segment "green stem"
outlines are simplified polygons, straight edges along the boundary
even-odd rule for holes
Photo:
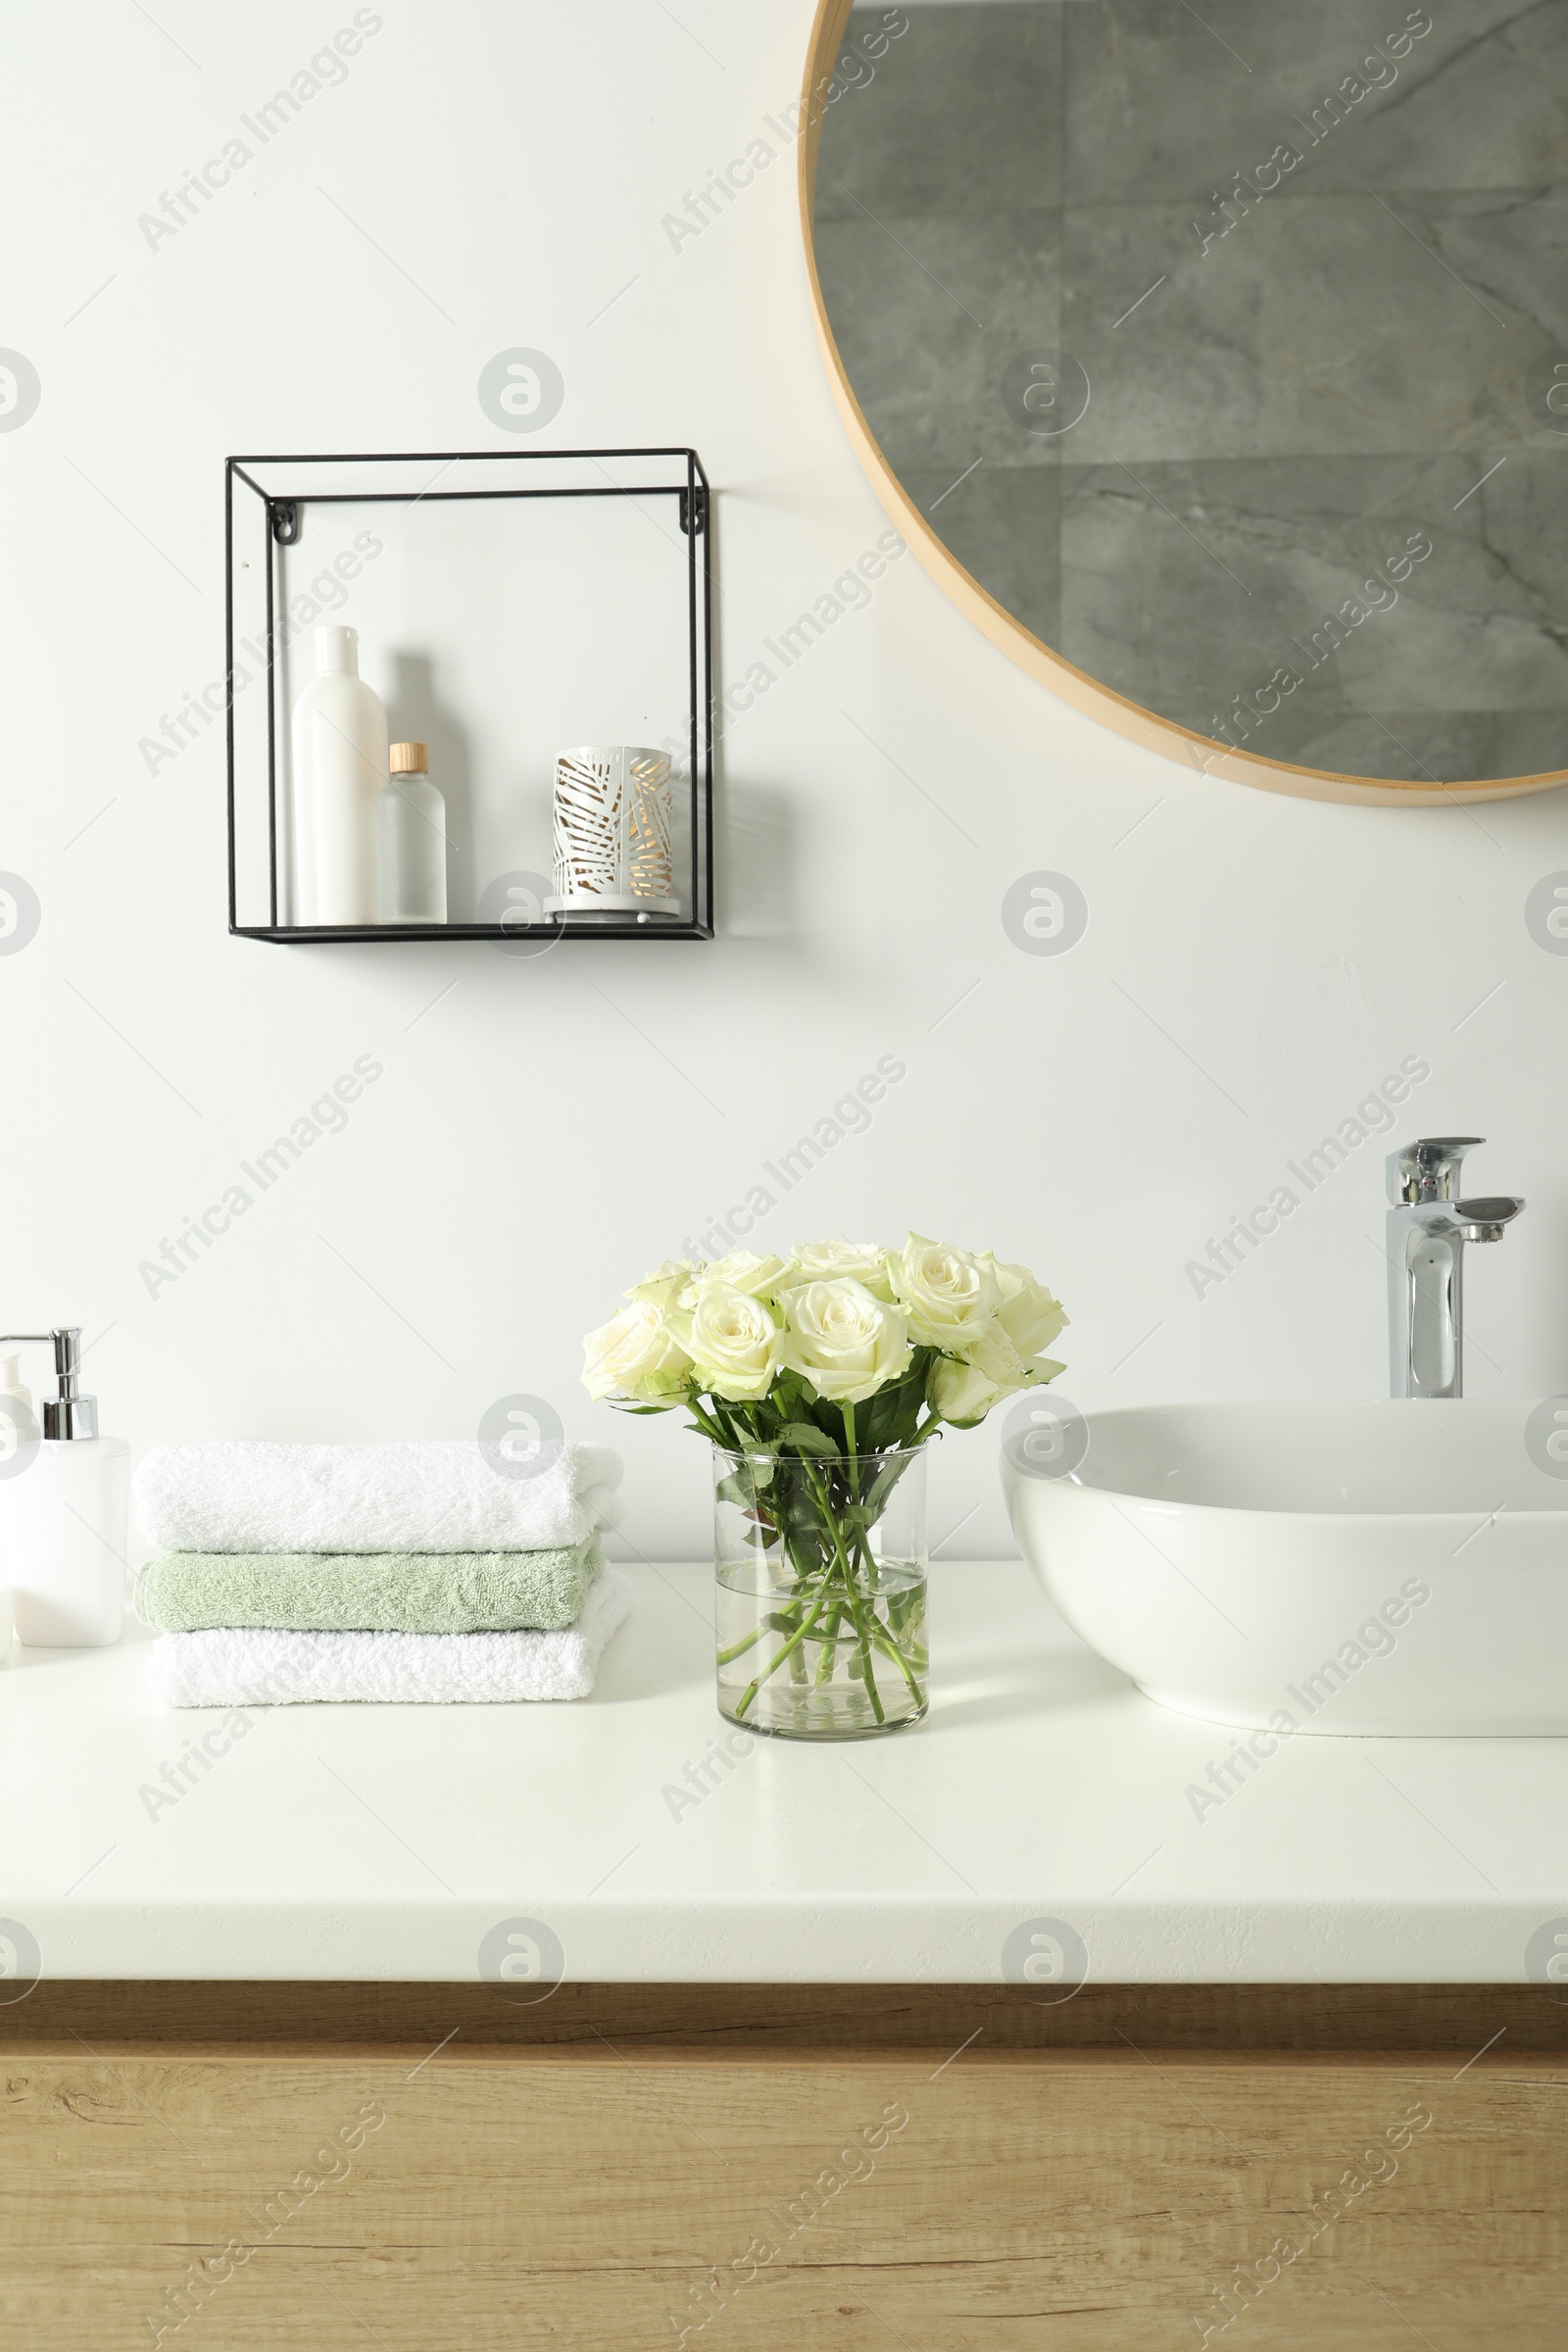
[[[789,1635],[747,1688],[734,1712],[740,1719],[751,1709],[762,1685],[787,1666],[794,1685],[831,1683],[843,1632],[852,1634],[855,1665],[879,1727],[888,1721],[872,1660],[876,1653],[897,1667],[916,1707],[923,1707],[925,1695],[909,1655],[877,1606],[878,1566],[864,1517],[874,1492],[884,1508],[914,1448],[940,1426],[934,1416],[896,1451],[906,1458],[892,1463],[874,1454],[861,1465],[855,1406],[841,1406],[847,1461],[832,1482],[809,1455],[775,1456],[777,1481],[755,1493],[753,1515],[780,1546],[792,1580],[790,1590],[775,1592],[775,1607],[756,1629],[717,1654],[723,1665],[756,1648],[770,1628]],[[711,1399],[702,1420],[720,1423],[724,1449],[739,1456],[767,1440],[741,1427],[742,1414]],[[791,1507],[789,1481],[799,1478],[811,1501],[809,1512]],[[813,1632],[821,1649],[813,1674],[803,1652]],[[843,1513],[834,1499],[839,1486],[847,1489]]]
[[[752,1632],[728,1647],[720,1650],[716,1654],[717,1663],[722,1664],[731,1662],[751,1648],[763,1638],[773,1621],[771,1616],[762,1620]]]
[[[923,1704],[923,1697],[906,1659],[889,1632],[878,1624],[873,1597],[868,1604],[872,1638],[876,1645],[894,1658],[916,1701]],[[849,1455],[854,1469],[854,1497],[858,1504],[863,1500],[858,1465],[854,1403],[847,1402],[844,1411]],[[857,1549],[869,1592],[875,1584],[875,1564],[869,1544],[869,1531],[862,1522],[857,1529]],[[861,1649],[867,1690],[879,1722],[885,1719],[871,1670],[865,1628],[858,1616],[857,1622],[861,1634]]]
[[[925,1695],[904,1651],[895,1639],[884,1630],[878,1637],[877,1643],[898,1665],[914,1699],[923,1706],[925,1702]]]
[[[851,1607],[858,1638],[857,1655],[862,1681],[878,1725],[885,1724],[886,1713],[875,1680],[871,1662],[871,1638],[866,1626],[862,1609],[858,1600],[852,1599]]]
[[[870,1660],[870,1641],[864,1621],[861,1600],[856,1585],[856,1572],[844,1547],[841,1529],[829,1496],[813,1464],[806,1462],[808,1479],[816,1494],[820,1517],[832,1543],[842,1574],[847,1604],[859,1638],[858,1652],[864,1685],[875,1718],[879,1725],[885,1722],[885,1710],[880,1697]],[[845,1405],[844,1412],[847,1430],[852,1446],[854,1438],[853,1406]],[[858,1480],[857,1476],[855,1500],[858,1500]]]
[[[853,1589],[854,1571],[844,1548],[840,1526],[832,1506],[831,1498],[822,1485],[820,1475],[810,1459],[803,1457],[808,1483],[815,1492],[821,1522],[829,1538],[847,1588]]]
[[[815,1621],[825,1603],[825,1595],[818,1599],[811,1611],[765,1670],[753,1681],[742,1697],[736,1710],[737,1716],[743,1715],[755,1697],[762,1682],[770,1679],[792,1654]]]

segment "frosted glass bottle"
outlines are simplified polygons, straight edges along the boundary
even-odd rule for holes
[[[376,843],[379,883],[379,920],[387,922],[441,924],[447,920],[446,815],[443,795],[428,777],[428,748],[421,743],[402,742],[390,746],[390,781],[379,794],[376,806]]]
[[[374,812],[388,774],[388,730],[383,705],[358,672],[358,631],[344,624],[326,624],[316,629],[317,677],[298,698],[293,715],[295,883],[294,921],[309,926],[374,924],[379,920]]]

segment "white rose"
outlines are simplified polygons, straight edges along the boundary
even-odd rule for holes
[[[1069,1320],[1059,1302],[1036,1279],[1027,1267],[998,1261],[987,1251],[982,1259],[993,1266],[1002,1294],[997,1315],[1022,1358],[1033,1358],[1056,1337]]]
[[[767,1395],[779,1366],[783,1335],[767,1305],[737,1286],[712,1279],[710,1272],[696,1285],[688,1307],[676,1315],[675,1327],[692,1360],[697,1386],[730,1401],[756,1400]]]
[[[1019,1389],[1029,1384],[1029,1370],[999,1317],[995,1317],[971,1342],[955,1351],[960,1361],[980,1372],[1001,1391]]]
[[[673,1259],[664,1261],[648,1276],[622,1294],[629,1301],[650,1303],[662,1310],[667,1308],[704,1269],[703,1261]]]
[[[762,1255],[744,1250],[738,1250],[705,1267],[704,1272],[706,1280],[720,1282],[756,1298],[770,1294],[777,1286],[776,1278],[784,1271],[784,1261],[776,1255]]]
[[[799,1247],[792,1254],[777,1286],[780,1293],[802,1287],[811,1281],[849,1279],[858,1281],[885,1303],[891,1303],[893,1295],[888,1278],[888,1253],[878,1245],[830,1241]]]
[[[910,1354],[906,1317],[897,1306],[879,1299],[858,1280],[840,1278],[808,1282],[788,1295],[784,1361],[806,1378],[821,1398],[844,1403],[859,1402],[899,1378],[908,1365]]]
[[[942,1355],[932,1363],[927,1380],[927,1403],[945,1421],[960,1426],[980,1421],[1009,1390],[994,1382],[979,1366]]]
[[[1046,1357],[1023,1358],[999,1314],[975,1339],[955,1352],[959,1363],[974,1370],[995,1387],[998,1395],[1011,1393],[1051,1380],[1064,1367]]]
[[[1001,1300],[1001,1289],[994,1266],[963,1250],[933,1243],[911,1232],[903,1252],[889,1261],[893,1291],[907,1310],[909,1334],[917,1344],[953,1350],[978,1336],[994,1318]]]
[[[667,1330],[662,1311],[646,1298],[621,1307],[605,1325],[585,1336],[584,1385],[595,1400],[616,1396],[663,1405],[677,1403],[690,1387],[691,1361]]]

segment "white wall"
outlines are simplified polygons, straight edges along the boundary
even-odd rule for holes
[[[1382,1142],[1371,1140],[1241,1270],[1198,1299],[1184,1265],[1408,1054],[1432,1065],[1402,1127],[1489,1134],[1477,1186],[1530,1195],[1523,1225],[1471,1264],[1472,1389],[1529,1396],[1568,1388],[1561,1044],[1568,967],[1526,934],[1526,892],[1568,859],[1562,797],[1431,812],[1338,808],[1198,779],[1077,716],[986,645],[909,558],[733,726],[723,753],[719,941],[584,946],[514,961],[484,946],[286,949],[225,936],[223,754],[218,726],[150,776],[138,741],[222,668],[221,459],[232,450],[500,447],[474,396],[483,364],[508,345],[543,348],[565,375],[561,446],[693,441],[719,488],[722,674],[732,680],[887,527],[837,422],[811,333],[788,154],[702,235],[673,248],[662,217],[768,126],[798,87],[809,8],[607,0],[595,10],[388,0],[363,53],[183,227],[151,250],[137,220],[354,16],[345,0],[252,11],[161,0],[156,16],[96,0],[10,19],[7,298],[0,336],[39,369],[42,405],[0,444],[7,736],[1,866],[26,877],[43,907],[37,938],[4,958],[7,1324],[82,1321],[107,1427],[134,1440],[468,1434],[495,1397],[529,1391],[628,1456],[631,1544],[651,1556],[696,1555],[706,1543],[706,1461],[674,1421],[619,1420],[578,1390],[579,1334],[889,1054],[908,1075],[758,1232],[766,1241],[923,1230],[1031,1260],[1070,1305],[1066,1390],[1081,1406],[1171,1396],[1378,1393],[1385,1376]],[[137,1267],[363,1054],[384,1065],[350,1118],[156,1298]],[[935,1467],[934,1531],[955,1557],[1011,1550],[985,1433],[948,1438]],[[1074,876],[1092,908],[1087,936],[1059,958],[1020,954],[1000,920],[1008,885],[1040,867]]]

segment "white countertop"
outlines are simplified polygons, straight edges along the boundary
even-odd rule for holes
[[[565,1706],[252,1709],[247,1729],[176,1801],[149,1806],[163,1769],[224,1714],[161,1711],[142,1681],[146,1634],[104,1652],[14,1651],[0,1682],[0,1914],[36,1941],[45,1977],[475,1981],[482,1939],[508,1920],[540,1921],[559,1938],[568,1978],[611,1981],[999,1982],[1007,1936],[1032,1920],[1065,1923],[1100,1982],[1524,1982],[1530,1936],[1568,1909],[1568,1740],[1357,1740],[1298,1737],[1200,1819],[1189,1793],[1236,1736],[1160,1710],[1084,1649],[1054,1615],[1020,1563],[940,1566],[933,1575],[933,1706],[925,1725],[876,1740],[817,1747],[760,1739],[703,1794],[700,1767],[725,1732],[711,1696],[710,1569],[632,1567],[637,1607],[607,1652],[594,1698]]]

